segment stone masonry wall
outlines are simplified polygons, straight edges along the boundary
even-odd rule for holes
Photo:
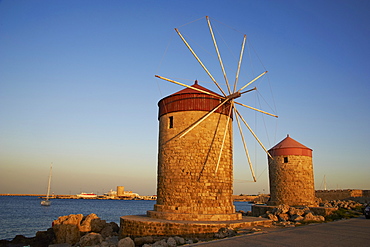
[[[215,222],[206,221],[208,222],[186,221],[174,221],[158,219],[153,219],[143,216],[134,216],[122,216],[120,219],[120,237],[157,236],[186,236],[197,237],[212,236],[222,228],[234,228],[232,229],[250,227],[262,225],[271,227],[272,221],[264,218],[256,218],[252,220],[249,220],[244,217],[243,219],[234,221],[223,221]]]
[[[340,200],[347,199],[353,197],[359,197],[366,196],[363,190],[354,190],[348,189],[346,190],[316,190],[315,193],[316,197],[320,198],[323,200]]]
[[[270,190],[270,198],[269,205],[275,205],[286,204],[292,206],[317,206],[315,200],[314,180],[313,171],[312,157],[295,155],[284,155],[280,156],[275,156],[274,159],[268,158],[269,168]],[[284,164],[284,158],[289,160]]]
[[[208,112],[203,111],[183,111],[181,112],[174,112],[161,116],[159,124],[159,136],[157,202],[153,211],[147,211],[148,216],[153,218],[173,220],[235,220],[241,218],[241,214],[235,212],[232,197],[233,174],[232,165],[232,119],[222,114],[214,113],[180,139],[180,134]],[[228,119],[229,123],[217,173],[216,168],[225,132]]]

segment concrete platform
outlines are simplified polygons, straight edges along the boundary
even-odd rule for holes
[[[221,228],[234,228],[232,229],[250,227],[262,225],[263,226],[271,226],[272,222],[271,220],[264,218],[250,217],[244,216],[241,220],[227,221],[175,221],[151,218],[145,215],[130,215],[120,217],[120,237],[159,236],[191,236],[196,237],[211,236]]]

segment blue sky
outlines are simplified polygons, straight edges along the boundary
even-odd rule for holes
[[[235,66],[232,55],[238,54],[243,32],[248,38],[239,85],[267,69],[269,73],[256,83],[258,90],[243,97],[240,102],[279,114],[278,120],[243,109],[243,114],[267,148],[271,148],[288,134],[294,139],[313,149],[315,184],[317,189],[323,189],[322,182],[325,174],[328,189],[370,189],[370,171],[367,153],[370,142],[370,102],[368,97],[370,76],[370,22],[368,1],[70,1],[3,1],[0,7],[0,193],[45,193],[50,162],[53,162],[52,190],[57,194],[73,194],[81,192],[103,193],[119,185],[143,195],[156,194],[157,142],[158,132],[157,103],[160,99],[183,88],[153,77],[157,74],[191,84],[197,78],[203,86],[217,91],[175,32],[175,26],[190,40],[210,71],[224,87],[223,80],[212,46],[207,43],[210,39],[204,16],[208,15],[217,31],[218,41],[228,69],[229,80],[233,82]],[[251,177],[235,128],[234,193],[254,194],[260,192],[268,192],[267,158],[247,131],[245,133],[258,179],[257,183],[251,183]]]

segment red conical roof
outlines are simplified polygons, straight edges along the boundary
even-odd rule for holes
[[[270,149],[269,152],[272,156],[287,155],[299,155],[308,156],[312,157],[312,149],[309,148],[300,143],[293,139],[288,135],[287,136],[287,137]]]
[[[162,99],[158,102],[159,110],[159,118],[164,115],[172,112],[189,111],[211,111],[221,103],[220,95],[206,88],[199,85],[196,80],[192,86],[193,88],[185,88]],[[232,117],[232,113],[230,113],[230,107],[232,107],[231,102],[227,102],[216,110],[215,109],[215,113],[220,113]],[[201,90],[205,92],[203,92],[193,89],[196,88]],[[211,95],[207,93],[213,94]]]
[[[175,93],[171,94],[172,97],[172,95],[185,94],[203,94],[202,92],[195,90],[191,88],[185,88]],[[194,81],[196,82],[192,85],[190,86],[199,89],[203,91],[205,91],[219,96],[222,96],[204,87],[199,85],[197,80]]]

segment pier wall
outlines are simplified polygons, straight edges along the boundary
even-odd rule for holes
[[[321,198],[323,200],[342,200],[359,197],[370,197],[370,190],[349,189],[348,189],[344,190],[317,190],[315,191],[315,195],[317,198]]]

